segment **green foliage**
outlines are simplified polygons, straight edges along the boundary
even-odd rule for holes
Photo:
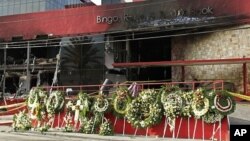
[[[162,117],[162,107],[159,100],[158,102],[157,99],[156,92],[157,91],[148,89],[143,91],[142,91],[136,99],[132,100],[132,103],[130,104],[129,105],[126,117],[129,123],[131,123],[134,127],[145,128],[158,124],[161,121]]]
[[[119,118],[123,118],[127,112],[128,108],[128,106],[131,102],[132,101],[128,91],[127,87],[119,87],[116,91],[112,96],[112,101],[113,111],[114,115],[118,117]]]
[[[113,129],[113,128],[108,120],[107,120],[100,125],[99,135],[108,136],[110,136],[114,134]]]
[[[211,99],[210,102],[214,110],[224,116],[228,115],[234,112],[236,107],[236,103],[232,97],[227,91],[222,91],[223,90],[219,91],[212,91],[210,94]]]
[[[12,126],[15,132],[16,131],[25,131],[31,129],[32,125],[31,127],[31,121],[28,116],[25,112],[26,111],[22,111],[17,114],[13,116],[13,122]]]

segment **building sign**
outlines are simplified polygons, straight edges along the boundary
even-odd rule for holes
[[[133,22],[140,23],[147,22],[151,22],[155,20],[164,19],[174,19],[182,17],[206,17],[213,16],[214,12],[212,7],[208,6],[200,9],[182,9],[184,8],[176,9],[171,9],[171,8],[167,11],[159,11],[150,13],[150,15],[139,15],[135,16],[127,14],[125,14],[122,16],[103,16],[97,15],[96,19],[96,23],[99,24],[112,24],[122,22],[127,22],[125,23]]]
[[[197,28],[197,25],[201,25],[202,29],[204,26],[213,27],[227,25],[249,23],[250,15],[250,0],[238,0],[162,0],[149,0],[149,1],[130,3],[113,5],[95,6],[87,6],[79,8],[65,9],[59,10],[25,14],[20,14],[8,16],[0,16],[0,38],[7,40],[11,40],[13,36],[22,35],[24,39],[33,39],[36,35],[48,33],[53,33],[54,36],[59,36],[83,34],[97,33],[123,30],[138,29],[146,27],[163,27],[170,30],[174,29],[190,27]],[[50,18],[52,17],[64,17],[62,18]],[[71,28],[64,28],[69,27]]]

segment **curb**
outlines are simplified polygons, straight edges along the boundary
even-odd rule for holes
[[[61,132],[57,132],[53,131],[41,133],[41,132],[36,131],[18,132],[10,131],[9,133],[21,135],[32,136],[32,135],[45,136],[45,135],[52,136],[58,136],[72,138],[82,140],[82,139],[93,140],[108,141],[112,140],[113,141],[146,141],[144,140],[151,141],[161,141],[165,140],[180,141],[185,141],[188,139],[181,139],[163,138],[154,137],[136,136],[125,136],[117,134],[118,135],[110,136],[103,136],[96,134],[87,134],[77,133]]]

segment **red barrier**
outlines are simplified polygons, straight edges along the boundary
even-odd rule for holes
[[[199,120],[194,119],[193,117],[189,119],[185,118],[176,118],[176,125],[174,131],[170,131],[169,124],[166,129],[165,117],[162,119],[161,123],[147,129],[137,129],[131,126],[126,120],[122,119],[116,119],[116,117],[110,113],[104,115],[108,119],[109,119],[114,126],[114,130],[115,134],[134,135],[153,136],[161,138],[164,137],[169,137],[193,139],[211,139],[224,140],[228,140],[229,134],[229,127],[228,120],[229,119],[225,118],[220,122],[213,124],[208,124],[199,119]],[[197,81],[189,82],[180,82],[158,83],[143,83],[139,84],[143,89],[147,86],[169,84],[175,85],[184,84],[190,84],[191,89],[195,89],[195,83],[204,84],[209,84],[208,88],[216,90],[224,89],[223,82],[224,81],[218,80],[216,81],[203,81],[195,82]],[[66,109],[63,111],[55,115],[55,118],[52,126],[55,127],[64,128],[65,124],[64,120]],[[84,90],[88,88],[86,87],[98,88],[102,85],[91,85],[89,86],[57,86],[53,87],[53,90],[64,90],[64,92],[66,88],[73,88],[77,90],[75,91]],[[37,127],[37,121],[33,120],[33,127]],[[79,129],[79,122],[75,128]],[[44,90],[50,90],[49,86],[48,88],[44,88]],[[65,101],[72,99],[76,98],[70,98]],[[49,121],[45,121],[46,124]],[[74,119],[74,117],[71,118]],[[73,124],[74,126],[74,121]]]
[[[208,140],[213,138],[219,140],[228,140],[229,138],[229,129],[228,120],[226,116],[221,122],[218,122],[214,124],[208,124],[202,121],[201,119],[197,120],[193,118],[193,117],[189,119],[187,118],[177,118],[176,121],[176,125],[174,131],[170,131],[169,125],[168,124],[166,130],[164,130],[165,126],[165,118],[163,118],[161,122],[157,125],[154,126],[147,129],[137,129],[132,126],[125,119],[125,125],[124,123],[124,119],[117,119],[110,113],[109,113],[104,116],[110,121],[112,125],[114,125],[114,132],[116,134],[132,135],[153,136],[159,138],[167,137],[170,138],[174,137],[175,138],[197,139],[204,139]],[[56,115],[55,118],[53,126],[55,128],[60,127],[58,128],[62,128],[66,125],[65,124],[63,120],[65,113],[66,112],[62,112],[62,113]],[[79,122],[77,128],[79,129]],[[32,123],[36,124],[36,121]],[[115,122],[116,120],[116,122],[115,126],[114,124]],[[220,129],[220,125],[221,123],[221,127]]]
[[[7,99],[4,103],[4,100],[0,101],[0,106],[2,107],[2,111],[0,111],[0,116],[9,115],[13,115],[19,112],[20,111],[27,110],[27,108],[25,104],[20,104],[18,103],[22,103],[26,100],[22,98],[18,98],[20,99]],[[5,107],[6,105],[6,109]],[[12,105],[14,106],[11,106]]]

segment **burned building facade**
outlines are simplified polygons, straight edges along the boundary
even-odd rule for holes
[[[107,77],[115,82],[132,81],[182,81],[205,80],[223,80],[233,86],[235,91],[247,93],[248,76],[247,69],[247,64],[250,60],[248,57],[250,53],[249,46],[250,45],[249,36],[248,22],[250,14],[249,7],[250,3],[246,0],[239,2],[239,0],[213,0],[207,1],[195,0],[191,3],[183,0],[168,1],[163,0],[133,3],[98,6],[87,6],[69,9],[28,14],[0,17],[0,36],[3,40],[0,45],[2,84],[5,83],[6,88],[10,86],[8,81],[15,82],[16,85],[21,85],[21,76],[26,76],[29,81],[24,89],[30,89],[30,87],[40,85],[72,85],[101,84]],[[15,36],[22,36],[21,40],[11,41]],[[13,80],[14,76],[8,78],[11,74],[16,76],[17,80]],[[37,38],[37,35],[48,35]]]

